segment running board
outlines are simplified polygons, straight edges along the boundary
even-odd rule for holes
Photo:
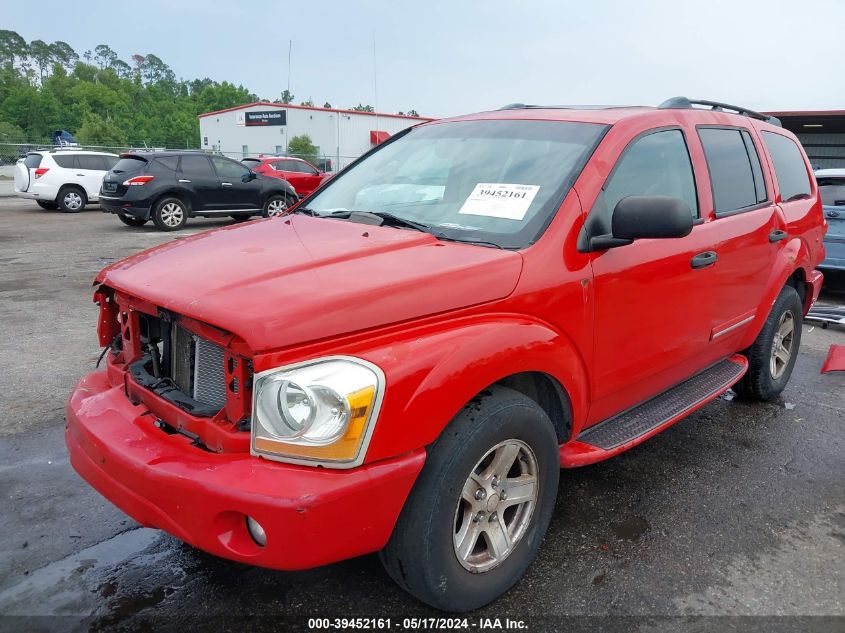
[[[573,440],[559,447],[561,467],[576,467],[601,461],[635,446],[680,420],[726,391],[744,375],[748,366],[747,359],[740,355],[735,355],[717,363],[670,389],[644,402],[584,430]]]

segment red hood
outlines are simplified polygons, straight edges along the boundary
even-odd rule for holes
[[[211,231],[176,240],[129,257],[104,269],[96,278],[108,286],[176,312],[240,335],[255,353],[430,315],[503,298],[514,290],[522,268],[522,256],[512,251],[440,241],[426,233],[297,215],[285,219],[275,218]]]

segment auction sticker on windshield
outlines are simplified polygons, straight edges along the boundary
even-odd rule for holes
[[[460,214],[467,214],[517,220],[522,220],[540,187],[535,185],[530,185],[495,183],[478,183],[459,211]]]

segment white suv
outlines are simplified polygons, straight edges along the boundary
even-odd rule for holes
[[[14,175],[15,194],[20,197],[33,199],[44,209],[59,209],[65,212],[80,212],[88,202],[97,202],[103,177],[119,159],[116,154],[73,149],[48,149],[31,151],[16,163]]]

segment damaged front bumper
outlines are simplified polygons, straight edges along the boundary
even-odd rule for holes
[[[123,385],[113,386],[103,370],[85,376],[72,393],[67,408],[66,441],[74,469],[98,491],[141,524],[163,530],[200,549],[222,557],[264,567],[293,570],[318,566],[380,550],[386,543],[409,492],[425,461],[425,452],[421,449],[386,461],[343,471],[283,464],[254,457],[246,453],[213,453],[197,447],[185,435],[165,433],[147,407],[130,403]],[[267,537],[263,547],[249,535],[247,516],[261,524]]]

